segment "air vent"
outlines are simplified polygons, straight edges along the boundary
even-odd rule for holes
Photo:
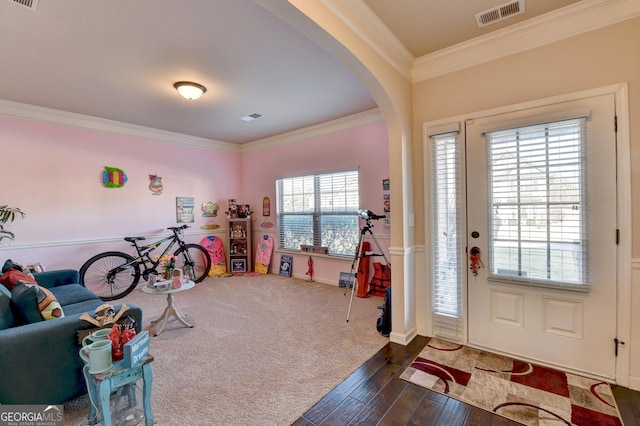
[[[23,6],[30,9],[34,11],[37,9],[38,3],[39,0],[8,0],[14,3]]]
[[[252,113],[252,114],[239,118],[244,121],[249,122],[262,117],[262,115],[257,113]]]
[[[505,19],[512,16],[523,13],[525,10],[524,0],[516,0],[476,14],[475,17],[478,27],[483,27]]]

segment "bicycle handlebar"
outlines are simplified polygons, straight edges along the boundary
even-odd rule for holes
[[[189,226],[185,224],[179,227],[169,227],[167,228],[168,230],[177,231],[189,228],[191,226]]]
[[[124,240],[129,242],[133,244],[132,245],[136,246],[136,241],[141,241],[147,239],[144,237],[124,237]],[[176,234],[180,231],[181,231],[190,227],[190,226],[185,224],[179,227],[170,227],[166,228],[166,229],[170,230]]]

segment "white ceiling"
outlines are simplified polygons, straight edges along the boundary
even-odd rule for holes
[[[376,108],[375,102],[364,87],[347,68],[286,23],[252,0],[112,0],[98,1],[76,0],[40,0],[35,11],[9,0],[0,1],[0,99],[18,102],[232,143],[245,143],[352,114]],[[475,13],[506,3],[500,0],[344,0],[360,7],[369,7],[416,58],[580,0],[527,0],[525,13],[479,29],[474,20]],[[209,89],[201,99],[191,102],[180,98],[172,84],[181,80],[196,81]],[[264,117],[247,123],[239,118],[254,112]]]

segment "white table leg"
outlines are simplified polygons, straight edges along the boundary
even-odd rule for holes
[[[193,328],[193,325],[187,322],[179,313],[176,309],[174,303],[174,298],[172,292],[167,295],[167,306],[161,316],[150,322],[155,323],[160,323],[158,330],[155,332],[154,336],[158,336],[163,330],[170,316],[174,316],[179,322],[188,327]]]

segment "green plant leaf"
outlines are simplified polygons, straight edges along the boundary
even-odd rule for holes
[[[7,205],[0,205],[0,241],[5,238],[12,240],[15,238],[15,234],[12,232],[4,229],[4,224],[14,221],[17,215],[24,219],[25,213],[18,208],[14,207],[10,207]]]

